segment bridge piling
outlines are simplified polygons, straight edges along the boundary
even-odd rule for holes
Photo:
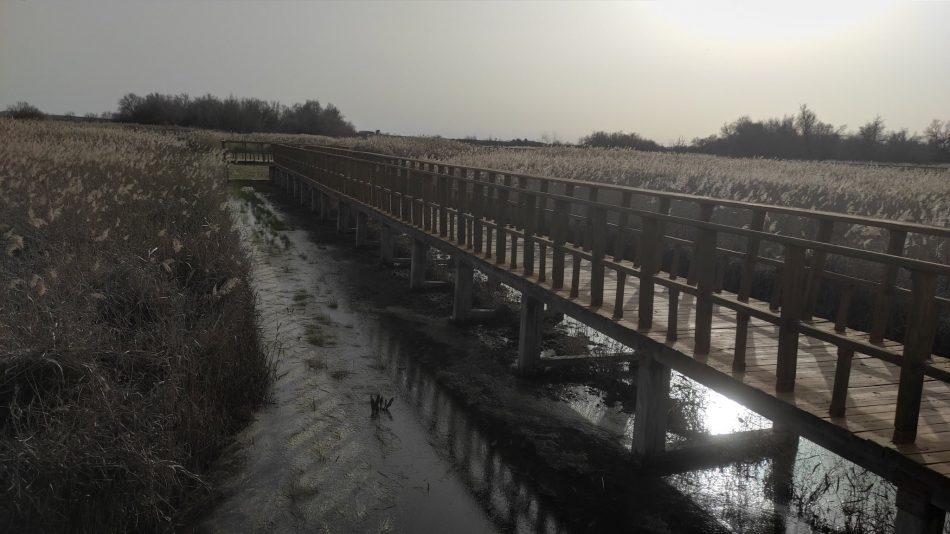
[[[356,214],[355,248],[359,248],[365,245],[367,240],[368,226],[368,218],[366,213],[357,209]]]
[[[464,322],[470,314],[472,303],[472,292],[474,269],[472,263],[463,261],[459,258],[455,258],[455,264],[454,289],[452,314],[451,321],[457,323]]]
[[[395,239],[395,233],[389,226],[380,222],[380,248],[379,252],[381,261],[385,263],[391,263],[394,257]]]
[[[426,258],[428,250],[428,245],[417,239],[412,240],[411,254],[410,277],[410,290],[421,291],[425,285]]]
[[[536,367],[540,361],[540,355],[542,347],[542,333],[544,302],[522,292],[521,301],[521,310],[518,351],[518,370],[523,373],[530,371]]]
[[[321,222],[325,222],[329,219],[330,209],[330,197],[325,194],[320,194],[320,205],[319,214]]]
[[[634,455],[642,459],[661,454],[665,451],[666,439],[667,419],[670,401],[669,397],[671,376],[671,368],[658,362],[651,354],[640,354],[636,393],[636,402],[632,448]]]

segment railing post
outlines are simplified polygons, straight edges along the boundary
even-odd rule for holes
[[[626,272],[622,271],[616,271],[616,288],[614,305],[614,309],[611,317],[616,320],[623,318],[624,312],[623,307],[625,303],[625,296]]]
[[[462,246],[468,244],[468,236],[466,230],[467,224],[465,215],[467,211],[467,190],[468,190],[466,177],[467,171],[465,168],[458,168],[459,176],[456,182],[456,188],[457,192],[455,205],[456,211],[456,241]]]
[[[913,443],[916,438],[919,414],[923,388],[924,365],[931,356],[936,329],[937,317],[935,302],[937,277],[934,273],[915,271],[912,274],[912,286],[901,368],[893,436],[894,443]]]
[[[533,237],[536,231],[537,217],[536,212],[537,196],[533,193],[529,193],[525,187],[519,194],[524,197],[523,213],[524,223],[523,229],[524,233],[523,272],[524,276],[532,276],[534,273],[535,242]]]
[[[583,238],[583,248],[586,250],[592,250],[592,241],[596,232],[606,232],[606,225],[602,228],[598,227],[593,219],[593,215],[592,211],[596,209],[593,205],[588,205],[585,210],[587,217],[585,234]],[[593,185],[588,185],[589,192],[588,195],[588,200],[591,202],[597,202],[599,194],[599,189]]]
[[[482,223],[484,199],[484,186],[479,180],[480,171],[476,170],[474,172],[473,192],[472,205],[473,229],[473,234],[472,238],[474,251],[479,254],[482,253],[483,245],[483,223]]]
[[[853,350],[845,347],[837,347],[837,357],[832,396],[829,412],[830,417],[839,417],[844,416],[846,411],[847,393],[849,385],[851,368],[854,352]]]
[[[654,306],[655,289],[654,276],[656,272],[656,264],[655,257],[658,246],[659,225],[657,219],[643,217],[642,222],[640,281],[638,309],[638,330],[649,330],[652,326]]]
[[[691,285],[696,284],[700,269],[706,270],[715,264],[715,247],[713,247],[713,254],[709,257],[701,260],[695,256],[690,263],[687,278],[687,283]],[[710,222],[716,205],[704,202],[700,204],[700,208],[699,221],[704,222]],[[713,271],[712,277],[713,283],[715,279],[715,274]]]
[[[620,211],[618,221],[618,226],[616,240],[614,246],[614,252],[613,256],[615,261],[619,262],[625,259],[626,241],[625,230],[628,223],[629,215],[626,211]],[[631,193],[623,190],[621,204],[623,208],[629,208],[631,203]]]
[[[640,290],[638,306],[638,329],[648,330],[652,327],[655,293],[654,277],[659,270],[661,261],[662,236],[665,226],[660,220],[645,216],[642,220],[643,228],[641,242]],[[659,198],[658,213],[662,215],[668,214],[672,203],[668,197]]]
[[[706,268],[697,268],[694,273],[697,278],[697,290],[695,312],[694,352],[698,355],[708,355],[711,347],[711,329],[713,305],[712,300],[713,288],[715,281],[715,271],[708,267],[714,265],[717,245],[717,232],[711,229],[699,228],[697,234],[693,264],[706,266]]]
[[[797,369],[798,341],[803,302],[805,255],[805,249],[801,247],[792,245],[786,245],[782,282],[782,302],[779,329],[779,340],[776,375],[776,392],[790,392],[794,390]]]
[[[890,316],[890,306],[893,299],[898,270],[897,265],[887,264],[883,268],[883,279],[875,303],[869,339],[871,343],[879,343],[883,341],[885,332]],[[902,256],[907,232],[900,230],[890,230],[886,253],[891,255]]]
[[[826,251],[820,250],[814,250],[811,259],[805,294],[805,302],[803,314],[803,320],[811,320],[813,316],[820,287],[822,274],[827,255]],[[831,241],[834,227],[834,219],[821,219],[819,223],[819,227],[816,238],[817,242],[827,243]]]
[[[737,298],[741,302],[748,302],[750,295],[759,251],[760,241],[758,237],[747,237],[746,255],[744,259]],[[736,337],[732,370],[736,372],[743,372],[746,368],[746,359],[748,332],[750,317],[746,312],[738,311],[737,318]],[[757,209],[753,211],[749,227],[752,230],[761,231],[765,225],[766,211]]]
[[[565,235],[567,231],[568,217],[570,210],[570,203],[562,199],[556,199],[554,207],[554,215],[552,219],[552,238],[553,244],[552,257],[552,289],[559,289],[563,288],[564,274],[564,255]]]
[[[506,238],[506,232],[509,192],[508,188],[497,188],[497,194],[498,200],[497,200],[495,220],[496,228],[495,257],[495,263],[500,264],[504,263],[506,258],[506,249],[507,245]],[[506,186],[510,181],[510,175],[505,175],[504,181]]]
[[[590,266],[590,305],[596,307],[604,304],[604,256],[607,252],[607,210],[602,206],[588,205],[587,210],[587,222],[589,231],[591,255]]]

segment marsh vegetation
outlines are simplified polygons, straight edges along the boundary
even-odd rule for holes
[[[259,345],[252,290],[247,283],[248,263],[226,207],[225,170],[218,153],[201,150],[174,135],[118,127],[0,120],[0,242],[0,480],[0,526],[8,530],[153,531],[170,529],[187,495],[207,489],[203,477],[212,460],[263,399],[269,378],[269,364]]]

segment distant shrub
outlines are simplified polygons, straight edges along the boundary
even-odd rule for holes
[[[38,108],[29,103],[21,101],[7,107],[4,113],[7,116],[16,119],[26,119],[39,120],[45,118],[45,114]]]
[[[651,151],[660,151],[665,150],[660,145],[653,141],[642,137],[635,133],[614,132],[610,133],[602,131],[597,131],[581,139],[580,145],[599,148],[633,148],[638,150]]]

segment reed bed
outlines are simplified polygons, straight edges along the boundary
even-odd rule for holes
[[[196,149],[195,143],[168,133],[108,125],[0,120],[0,265],[0,531],[160,531],[172,529],[185,496],[206,486],[200,476],[264,397],[269,377],[268,361],[258,345],[253,296],[248,284],[249,265],[226,208],[226,172],[219,152]]]

